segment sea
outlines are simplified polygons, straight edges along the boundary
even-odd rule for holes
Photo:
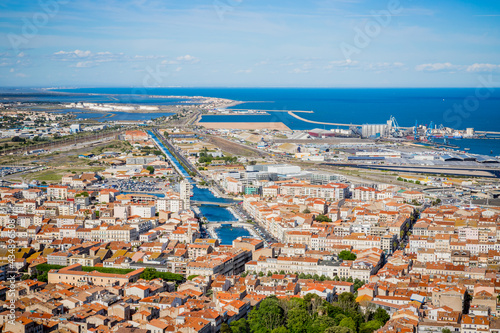
[[[267,115],[223,115],[203,116],[201,122],[282,122],[292,130],[304,130],[317,128],[328,129],[336,128],[339,126],[319,125],[305,122],[291,116],[286,112],[291,110],[312,111],[314,113],[297,113],[300,117],[314,121],[350,124],[384,124],[393,115],[399,126],[410,127],[416,124],[451,127],[457,129],[473,128],[477,130],[500,132],[500,88],[326,88],[174,88],[94,88],[58,89],[53,91],[62,92],[67,94],[50,97],[44,96],[45,101],[55,98],[66,102],[72,99],[71,95],[76,93],[79,101],[102,101],[106,103],[175,104],[180,100],[163,99],[159,96],[199,96],[225,98],[241,102],[232,109],[273,110]],[[448,142],[472,153],[491,155],[500,155],[500,140],[461,139]]]

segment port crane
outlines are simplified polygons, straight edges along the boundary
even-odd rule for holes
[[[402,137],[403,135],[399,126],[394,116],[391,115],[390,118],[389,123],[390,121],[390,135],[394,137]]]
[[[418,122],[416,119],[414,130],[414,140],[417,141],[419,140],[418,129]]]
[[[427,140],[432,141],[432,135],[434,124],[432,120],[430,123],[430,124],[426,130],[425,135],[427,139]]]

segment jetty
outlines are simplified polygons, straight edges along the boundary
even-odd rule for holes
[[[305,119],[295,114],[296,111],[288,111],[288,114],[293,117],[299,120],[310,123],[323,125],[340,126],[350,127],[351,126],[361,127],[361,125],[355,124],[334,123],[322,122]],[[309,113],[313,113],[312,110],[311,112],[307,112]]]

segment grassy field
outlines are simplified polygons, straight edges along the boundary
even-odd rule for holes
[[[105,152],[122,152],[130,150],[133,148],[130,143],[126,141],[114,140],[104,146],[96,147],[91,150],[90,153],[97,155],[101,154]]]
[[[23,181],[28,182],[32,180],[44,181],[48,183],[59,183],[63,175],[74,171],[78,173],[87,172],[96,172],[105,170],[105,166],[91,165],[98,163],[97,161],[79,158],[78,155],[85,153],[101,154],[102,152],[111,151],[121,152],[125,150],[127,151],[131,149],[130,143],[124,141],[114,140],[114,141],[103,143],[100,145],[72,150],[51,153],[38,156],[32,155],[9,155],[0,157],[0,165],[41,165],[49,167],[49,169],[34,173],[16,174],[7,177],[11,180],[16,181]]]
[[[84,172],[97,172],[106,170],[104,166],[90,166],[83,168],[77,168],[71,167],[55,169],[46,170],[26,175],[25,180],[32,180],[34,179],[40,181],[44,181],[50,183],[56,183],[61,181],[63,175],[74,172],[77,174]]]

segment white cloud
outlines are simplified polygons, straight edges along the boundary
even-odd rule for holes
[[[358,61],[353,61],[349,59],[347,60],[341,60],[333,61],[329,62],[327,66],[325,68],[327,69],[338,68],[357,67],[359,63]]]
[[[366,70],[371,70],[379,72],[388,71],[398,69],[402,69],[404,68],[404,64],[400,62],[380,62],[376,63],[371,63],[366,66]]]
[[[176,58],[179,61],[184,62],[188,62],[195,63],[199,62],[199,59],[193,56],[189,55],[183,55],[185,56],[180,56]]]
[[[10,68],[10,73],[13,73],[15,71],[14,68]]]
[[[454,65],[448,62],[446,63],[433,63],[417,65],[415,68],[416,71],[431,72],[435,72],[448,71],[452,72],[460,69],[462,67],[460,66]]]
[[[422,64],[415,67],[415,71],[432,72],[449,72],[464,71],[472,73],[477,72],[491,72],[500,71],[500,64],[479,63],[475,63],[471,65],[454,65],[448,62],[446,63],[436,63]]]
[[[95,62],[91,61],[84,61],[82,62],[78,62],[74,67],[80,68],[84,68],[93,67],[96,65]]]
[[[239,74],[248,74],[252,72],[252,69],[243,69],[245,70],[241,69],[243,70],[239,70],[234,73]]]
[[[468,66],[466,70],[468,71],[466,72],[489,72],[500,71],[500,65],[495,64],[481,63],[483,64],[478,63]]]
[[[87,51],[77,50],[79,49],[72,51],[60,51],[53,54],[56,56],[58,56],[66,58],[83,58],[90,57],[92,54],[92,52],[88,50]],[[101,52],[103,54],[108,52]]]
[[[265,60],[261,61],[255,64],[255,66],[262,66],[267,65],[271,62],[268,60]]]
[[[23,78],[27,77],[27,75],[23,73],[18,73],[17,72],[16,77],[20,77]]]
[[[98,52],[95,53],[89,50],[85,51],[79,50],[78,49],[73,51],[63,51],[63,50],[56,52],[52,55],[52,59],[58,61],[71,62],[75,62],[70,67],[82,68],[89,67],[93,67],[105,62],[120,61],[140,61],[144,59],[140,56],[136,56],[135,58],[131,58],[127,56],[122,53],[113,53],[108,51]]]
[[[296,68],[292,70],[291,73],[298,74],[309,73],[309,70],[308,70],[301,68]]]
[[[200,60],[197,58],[193,56],[189,55],[186,55],[175,58],[175,60],[171,60],[167,59],[162,61],[161,64],[164,65],[169,65],[185,63],[189,63],[194,64],[199,62]]]

